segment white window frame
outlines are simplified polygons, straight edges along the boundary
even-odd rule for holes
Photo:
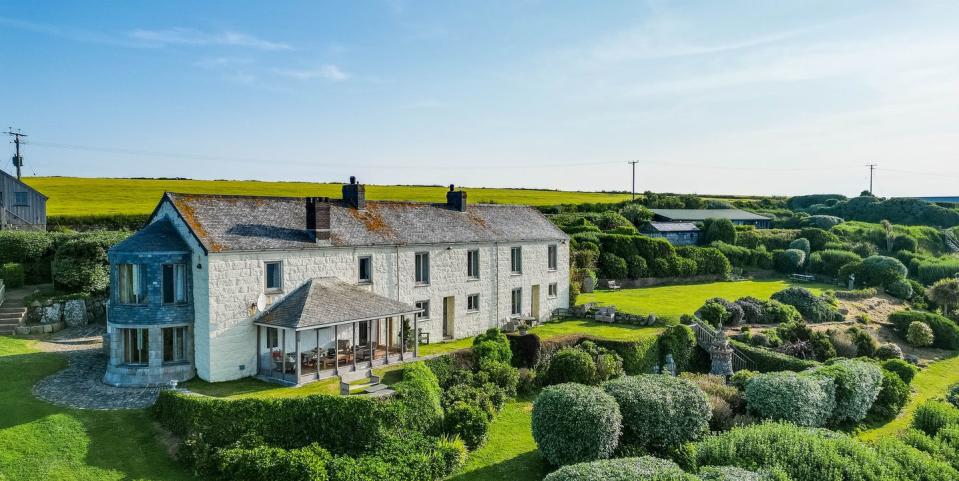
[[[430,285],[430,257],[429,252],[416,252],[414,255],[414,281],[416,285]]]
[[[373,274],[372,255],[367,255],[358,257],[357,266],[357,278],[359,284],[371,284],[373,280],[372,278]],[[363,279],[362,273],[363,269],[362,268],[364,261],[367,263],[367,277]]]
[[[555,283],[550,283],[548,286],[548,298],[556,298],[558,295],[558,283],[553,282]]]
[[[547,250],[547,259],[548,267],[547,265],[549,271],[556,271],[558,264],[558,246],[555,244],[549,244]]]
[[[283,261],[264,261],[264,292],[269,293],[278,293],[283,292],[283,285],[284,281],[283,276]],[[270,287],[269,268],[272,264],[277,266],[277,276],[278,286]]]
[[[515,246],[511,248],[511,253],[510,257],[511,265],[511,274],[522,274],[523,270],[522,251],[522,246]]]
[[[517,316],[522,315],[522,288],[514,288],[511,292],[511,316]]]
[[[171,364],[180,363],[188,361],[187,354],[188,326],[178,326],[176,327],[165,327],[161,329],[162,353],[162,362],[165,364]],[[172,345],[171,350],[172,358],[167,359],[167,336],[172,334]]]
[[[414,305],[418,308],[424,310],[415,314],[417,320],[430,320],[430,300],[421,300],[419,301],[415,301]]]
[[[467,251],[467,278],[471,280],[476,280],[480,279],[480,253],[479,249],[472,249]]]
[[[480,295],[481,294],[477,293],[467,295],[467,312],[478,312],[480,309]]]

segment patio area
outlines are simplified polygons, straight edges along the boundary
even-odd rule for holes
[[[418,328],[416,316],[420,309],[373,293],[367,290],[334,279],[318,278],[309,281],[272,305],[254,321],[257,331],[257,374],[260,378],[287,384],[298,385],[332,377],[414,359],[419,356],[417,338],[413,334]]]

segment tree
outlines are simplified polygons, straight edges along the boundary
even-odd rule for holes
[[[926,295],[929,300],[942,307],[945,315],[949,314],[950,309],[959,306],[959,280],[952,278],[947,278],[939,280],[935,283],[926,291]]]
[[[895,240],[893,229],[893,225],[887,220],[882,220],[880,223],[885,234],[886,248],[886,252],[893,252],[893,244]]]
[[[707,245],[718,240],[732,245],[736,244],[737,233],[734,224],[728,219],[722,218],[705,219],[704,226]]]
[[[637,227],[638,227],[652,219],[653,215],[652,211],[637,203],[630,203],[620,209],[619,213],[631,222]]]

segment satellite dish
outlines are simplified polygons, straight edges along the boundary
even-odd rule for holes
[[[256,307],[258,312],[262,312],[266,309],[267,305],[267,299],[264,293],[261,293],[258,297],[256,301]]]

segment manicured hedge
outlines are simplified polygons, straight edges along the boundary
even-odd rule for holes
[[[817,274],[825,275],[831,277],[838,277],[840,269],[845,265],[854,262],[858,262],[862,260],[860,256],[852,252],[843,250],[825,250],[812,253],[809,261],[810,271]]]
[[[106,291],[109,281],[109,267],[107,257],[107,252],[110,247],[128,237],[131,233],[120,231],[98,231],[83,234],[70,238],[57,245],[54,260],[54,284],[58,289],[68,292],[95,293]]]
[[[919,371],[919,369],[906,361],[901,359],[890,359],[882,362],[881,367],[885,370],[889,371],[897,375],[904,383],[908,385]]]
[[[646,456],[639,458],[622,458],[596,461],[565,466],[546,476],[543,481],[637,481],[642,480],[671,481],[693,481],[698,478],[685,473],[672,461]]]
[[[520,368],[533,368],[539,363],[542,347],[541,339],[537,335],[533,334],[520,335],[516,334],[507,335],[512,353],[512,361],[514,366]]]
[[[686,442],[699,439],[707,432],[711,415],[711,408],[705,393],[694,383],[686,379],[656,374],[648,374],[637,376],[628,376],[603,383],[603,389],[615,398],[622,415],[623,428],[621,442],[628,445],[658,452],[662,452]]]
[[[0,232],[0,264],[13,262],[18,263],[29,263],[34,262],[41,258],[49,256],[52,252],[54,240],[53,234],[43,231],[27,231],[5,230]]]
[[[939,315],[931,313],[919,311],[900,311],[889,316],[889,321],[893,323],[899,334],[905,337],[909,326],[912,322],[917,321],[925,323],[932,329],[934,336],[934,341],[933,346],[945,349],[959,349],[959,326],[954,321]]]
[[[864,419],[878,396],[882,387],[883,377],[881,368],[872,363],[855,360],[840,360],[832,364],[816,369],[814,375],[831,379],[835,386],[835,408],[832,414],[832,419],[837,422],[858,422]]]
[[[941,429],[947,426],[959,424],[959,409],[947,402],[935,400],[931,400],[925,402],[918,407],[914,415],[912,422],[912,426],[930,436],[936,436]]]
[[[318,445],[314,444],[301,449],[289,450],[261,445],[253,448],[237,448],[223,449],[217,453],[217,467],[220,475],[225,479],[234,479],[248,481],[273,481],[277,479],[288,481],[328,481],[327,464],[332,458],[329,452]]]
[[[790,372],[775,372],[756,375],[747,382],[744,394],[749,411],[762,418],[767,419],[788,421],[801,426],[816,427],[824,426],[833,414],[836,406],[835,396],[836,388],[831,379]]]
[[[617,447],[622,425],[622,417],[615,399],[600,388],[571,383],[552,386],[545,388],[533,403],[532,418],[532,431],[533,437],[545,459],[551,464],[559,466],[609,458]]]
[[[891,257],[877,255],[865,258],[862,262],[857,280],[867,286],[885,286],[898,279],[906,277],[908,273],[908,269],[898,259]]]
[[[937,258],[929,260],[917,262],[914,270],[914,274],[923,284],[928,285],[933,284],[939,280],[946,278],[955,277],[959,271],[959,259],[951,258]]]
[[[580,335],[574,335],[556,339],[539,342],[539,354],[535,356],[538,360],[537,369],[547,366],[552,356],[561,348],[575,345],[585,340],[589,340],[600,346],[616,353],[622,358],[625,374],[643,374],[651,372],[653,367],[661,364],[659,348],[659,337],[650,337],[633,341],[622,341],[603,339]],[[533,355],[524,353],[524,357]]]
[[[4,284],[7,288],[17,288],[23,286],[25,282],[25,272],[22,264],[10,262],[5,264],[0,265],[0,279],[2,279]]]
[[[809,290],[799,287],[790,287],[773,294],[770,298],[782,303],[794,306],[808,321],[816,323],[842,320],[842,316],[835,307],[822,297],[812,294]]]
[[[394,406],[397,410],[399,420],[405,428],[428,433],[436,432],[443,419],[443,408],[441,404],[441,389],[436,375],[422,362],[414,362],[404,365],[402,381],[395,384],[393,388],[397,393],[397,398],[394,402]]]
[[[818,362],[800,359],[768,349],[754,346],[734,340],[730,340],[730,343],[743,353],[756,364],[756,371],[761,372],[788,371],[800,372],[819,365]]]
[[[908,386],[896,373],[883,369],[882,372],[883,378],[880,391],[869,412],[867,417],[883,421],[896,417],[908,401],[910,396],[910,391]]]
[[[184,436],[193,433],[201,434],[206,443],[216,447],[224,447],[245,436],[258,436],[268,445],[290,449],[303,447],[315,442],[336,454],[360,454],[375,444],[389,427],[396,426],[398,421],[395,411],[389,403],[369,398],[318,395],[280,399],[258,398],[229,400],[212,398],[162,390],[152,410],[156,419],[173,433]]]

